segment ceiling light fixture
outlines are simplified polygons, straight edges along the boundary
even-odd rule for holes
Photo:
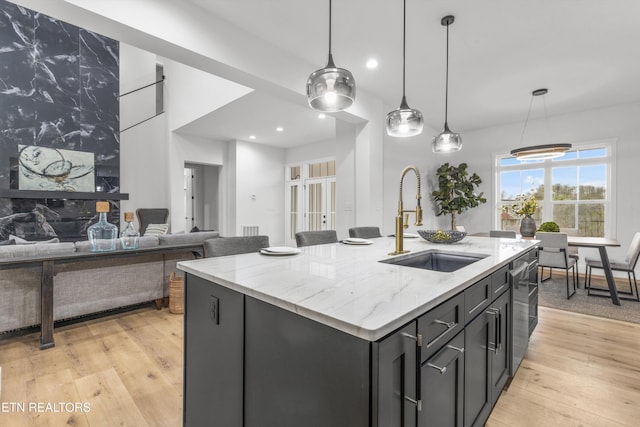
[[[307,94],[308,102],[311,108],[316,110],[328,112],[334,112],[343,110],[351,106],[355,99],[356,91],[355,80],[351,72],[345,69],[336,67],[333,61],[331,50],[331,28],[332,2],[329,0],[329,48],[328,63],[324,68],[317,70],[310,75],[307,81]]]
[[[572,148],[573,145],[566,143],[547,144],[531,146],[511,150],[510,154],[520,160],[541,160],[559,157],[563,155]],[[534,98],[538,96],[542,96],[543,103],[545,114],[545,118],[548,135],[550,142],[551,138],[549,127],[546,102],[544,95],[548,93],[547,88],[534,90],[533,92],[521,137],[521,145],[523,144],[525,132],[529,120]]]
[[[256,136],[255,135],[251,135],[250,134],[249,139],[254,140],[256,139]]]
[[[319,113],[318,116],[319,119],[324,119],[326,118],[326,114],[322,113]]]
[[[276,130],[278,132],[282,132],[284,131],[283,127],[277,127]]]
[[[459,151],[462,146],[462,141],[459,133],[453,132],[448,128],[448,85],[449,63],[449,27],[454,21],[454,16],[448,15],[441,19],[441,25],[446,26],[447,30],[446,45],[446,78],[445,101],[445,119],[443,131],[433,139],[432,146],[433,152],[438,153]]]
[[[366,63],[366,67],[369,69],[374,69],[378,67],[378,61],[374,58],[369,58]]]
[[[422,132],[424,122],[422,113],[418,110],[409,107],[405,96],[406,54],[406,0],[403,0],[404,9],[403,12],[403,81],[402,79],[403,93],[401,103],[399,108],[388,113],[386,117],[386,130],[388,135],[396,137],[409,137],[418,135]]]

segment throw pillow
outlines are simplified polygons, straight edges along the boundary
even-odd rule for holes
[[[144,234],[145,236],[152,235],[163,235],[167,233],[169,226],[169,224],[149,224],[146,229]]]
[[[38,244],[59,243],[59,239],[57,238],[53,238],[49,240],[43,241],[29,241],[16,236],[10,235],[10,240],[12,240],[18,245],[25,245]]]
[[[11,239],[7,240],[0,241],[0,246],[16,245],[14,244],[16,244],[15,240]]]
[[[35,241],[28,241],[19,237],[12,235],[9,236],[10,240],[14,240],[17,245],[34,244],[35,244]]]

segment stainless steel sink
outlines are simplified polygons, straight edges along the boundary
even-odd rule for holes
[[[444,272],[452,272],[476,262],[488,256],[481,254],[469,254],[437,250],[429,250],[421,252],[413,253],[379,261],[381,262],[391,264],[423,269]]]

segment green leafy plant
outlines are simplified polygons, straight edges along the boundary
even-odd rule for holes
[[[477,194],[473,189],[479,186],[482,181],[476,173],[469,175],[466,163],[462,163],[457,166],[449,165],[449,163],[444,163],[437,169],[438,185],[438,189],[432,192],[432,196],[437,208],[436,216],[445,215],[451,215],[451,230],[456,230],[456,215],[486,202],[486,198],[483,197],[483,193]]]
[[[516,197],[516,203],[509,205],[504,205],[502,209],[506,212],[518,216],[527,216],[535,214],[535,212],[539,205],[533,194],[527,197],[527,196],[523,194]]]
[[[546,232],[559,232],[560,230],[559,225],[553,221],[550,221],[542,223],[537,231]]]

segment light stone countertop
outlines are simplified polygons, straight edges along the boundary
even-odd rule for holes
[[[178,266],[181,270],[319,322],[368,341],[375,341],[390,333],[518,257],[522,253],[535,245],[538,241],[467,236],[462,241],[451,244],[433,244],[422,239],[404,239],[404,248],[414,253],[431,249],[469,254],[483,254],[489,256],[451,273],[438,272],[377,262],[392,257],[387,254],[395,249],[395,240],[391,237],[375,238],[372,245],[349,245],[341,243],[303,247],[300,254],[283,256],[271,256],[255,253],[179,262]]]

